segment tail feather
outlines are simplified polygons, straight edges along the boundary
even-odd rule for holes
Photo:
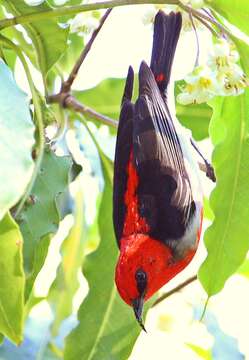
[[[154,75],[159,88],[162,94],[166,92],[170,78],[172,65],[177,43],[179,38],[180,33],[182,24],[182,18],[180,13],[176,13],[172,12],[167,16],[161,9],[157,14],[155,19],[154,28],[153,48],[152,49],[151,65],[150,66]]]

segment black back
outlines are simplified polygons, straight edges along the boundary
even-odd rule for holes
[[[153,46],[151,64],[151,70],[143,61],[139,71],[139,96],[135,106],[131,103],[133,82],[133,72],[130,68],[128,73],[121,110],[117,139],[114,168],[113,216],[115,231],[118,243],[122,236],[127,209],[124,200],[128,179],[127,168],[132,149],[134,153],[134,164],[138,174],[139,182],[137,190],[140,216],[145,219],[149,227],[149,234],[155,238],[168,244],[173,239],[180,239],[184,233],[189,222],[195,211],[195,204],[193,200],[190,182],[186,171],[181,146],[167,104],[167,100],[165,95],[170,76],[173,59],[181,27],[181,15],[173,13],[166,15],[160,10],[155,20]]]

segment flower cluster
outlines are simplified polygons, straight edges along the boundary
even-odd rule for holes
[[[247,86],[249,86],[249,80],[246,76],[241,68],[237,63],[239,59],[239,54],[231,43],[223,39],[217,42],[213,47],[212,51],[210,54],[206,65],[195,68],[191,74],[187,75],[185,79],[186,85],[181,89],[182,91],[177,97],[178,102],[185,105],[193,103],[201,103],[206,102],[215,96],[223,96],[238,95],[242,94]]]

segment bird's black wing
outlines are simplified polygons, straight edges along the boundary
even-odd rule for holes
[[[195,210],[195,204],[192,198],[192,194],[190,182],[185,167],[181,146],[170,113],[162,97],[152,72],[150,68],[143,61],[139,71],[139,97],[135,105],[133,137],[134,159],[139,179],[137,193],[139,201],[139,208],[140,216],[144,217],[150,228],[150,235],[168,244],[173,239],[182,238],[191,217]]]
[[[134,105],[131,101],[133,88],[134,73],[132,68],[130,67],[128,72],[122,103],[117,136],[114,165],[113,197],[113,218],[115,234],[118,244],[122,236],[126,212],[126,206],[124,200],[128,177],[127,168],[130,157],[132,145],[133,127]]]

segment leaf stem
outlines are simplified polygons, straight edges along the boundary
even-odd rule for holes
[[[197,280],[197,275],[194,275],[188,279],[171,290],[167,292],[161,296],[153,303],[152,307],[156,306],[157,305],[175,293],[179,291],[187,286]]]
[[[27,14],[1,20],[0,23],[0,30],[7,27],[14,26],[18,24],[22,24],[29,23],[46,19],[67,15],[74,15],[78,13],[100,9],[105,9],[128,5],[149,4],[164,4],[179,5],[181,1],[177,0],[118,0],[113,0],[109,1],[103,1],[92,3],[74,6],[67,6],[55,9]]]
[[[28,65],[22,52],[18,46],[4,36],[0,34],[0,41],[12,48],[19,58],[22,64],[28,81],[32,96],[36,117],[37,122],[38,136],[38,153],[34,169],[32,174],[31,179],[26,189],[25,193],[20,202],[15,212],[15,218],[17,218],[21,211],[27,199],[31,192],[39,170],[42,161],[45,143],[44,136],[44,130],[42,116],[42,112],[40,104],[40,100],[33,82],[32,77]]]

